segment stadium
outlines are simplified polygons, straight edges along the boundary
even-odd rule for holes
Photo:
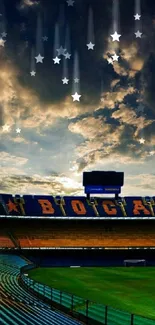
[[[0,324],[8,325],[21,324],[57,324],[128,325],[155,325],[155,286],[154,282],[155,272],[155,197],[121,197],[120,193],[124,180],[124,173],[108,172],[92,172],[83,174],[83,186],[85,186],[85,196],[67,196],[18,195],[4,194],[0,195],[0,294]],[[115,194],[115,197],[102,197],[102,194]]]

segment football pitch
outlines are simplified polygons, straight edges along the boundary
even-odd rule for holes
[[[38,268],[28,272],[30,277],[36,281],[43,283],[53,288],[61,290],[92,301],[113,307],[131,313],[155,319],[155,267],[131,267],[127,268],[123,267],[100,267],[96,268],[94,267],[72,268],[57,268]]]

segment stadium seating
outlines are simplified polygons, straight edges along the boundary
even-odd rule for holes
[[[48,305],[34,297],[33,295],[28,293],[19,286],[18,281],[19,272],[21,267],[27,264],[25,260],[17,256],[11,255],[0,255],[0,312],[1,317],[0,324],[8,325],[43,325],[47,324],[54,325],[77,325],[80,323],[64,315],[57,311],[51,309]]]
[[[7,234],[7,233],[4,229],[0,229],[0,247],[4,248],[6,247],[10,248],[14,247],[14,244],[11,240]]]
[[[43,225],[45,226],[41,228],[37,227],[34,233],[34,229],[27,222],[26,228],[15,229],[13,233],[14,237],[18,239],[21,247],[78,247],[126,247],[131,246],[135,247],[139,246],[140,247],[155,246],[155,228],[148,223],[139,227],[138,223],[130,224],[127,225],[115,222],[113,227],[110,229],[105,229],[105,222],[92,224],[87,223],[87,224],[67,222],[62,226],[57,222],[53,222]]]

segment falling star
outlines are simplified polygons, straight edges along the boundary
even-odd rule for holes
[[[91,43],[87,44],[88,50],[91,50],[89,49],[93,50],[95,45],[96,44],[94,44],[90,42]]]
[[[76,51],[74,55],[73,72],[73,82],[72,86],[73,94],[75,95],[72,95],[73,99],[73,101],[77,100],[78,101],[81,96],[80,94],[78,98],[78,94],[80,93],[80,80],[79,75],[80,77],[79,64],[79,57],[77,52]]]
[[[107,58],[108,64],[113,64],[113,62],[112,58],[108,58],[108,60]]]
[[[21,131],[20,127],[19,129],[18,127],[16,130],[16,133],[20,133]]]
[[[34,52],[34,47],[32,47],[31,52],[31,56],[30,69],[31,73],[30,71],[31,76],[35,76],[36,74],[35,70],[36,72],[36,64],[34,56],[35,50]]]
[[[135,16],[134,14],[135,20],[140,20],[141,15],[138,14],[138,12]]]
[[[142,33],[141,33],[138,31],[142,29],[142,22],[140,21],[141,13],[141,5],[140,0],[135,0],[135,10],[134,8],[135,13],[134,18],[135,16],[135,32],[136,38],[141,38]]]
[[[119,1],[117,0],[113,0],[112,11],[112,31],[115,33],[110,35],[113,39],[112,38],[113,43],[115,41],[119,41],[117,42],[121,41],[119,39],[121,36],[121,34],[119,34],[116,32],[120,30],[120,18],[119,5]]]
[[[38,12],[37,21],[36,36],[36,54],[37,56],[40,52],[40,56],[41,54],[43,57],[44,53],[43,42],[42,35],[43,31],[42,22],[41,14],[39,13]]]
[[[73,101],[80,101],[80,99],[81,95],[79,95],[76,91],[74,95],[72,95],[73,99]]]
[[[115,30],[115,33],[111,35],[109,35],[113,38],[112,41],[119,41],[117,42],[121,41],[119,39],[121,36],[121,34],[118,34]]]
[[[65,77],[66,78],[62,79],[63,84],[68,84],[69,81],[70,80]]]
[[[87,45],[89,51],[90,49],[93,50],[95,45],[94,38],[95,40],[94,33],[94,27],[93,16],[93,12],[91,7],[89,8],[88,19],[88,31],[87,42],[88,40]]]
[[[55,57],[54,59],[53,57],[54,64],[60,64],[61,59],[57,57]]]
[[[67,52],[64,56],[65,56],[65,59],[70,59],[71,56],[72,55]]]
[[[142,144],[144,144],[145,140],[146,139],[141,138],[140,140],[139,138],[139,142]]]
[[[68,63],[65,58],[64,56],[63,61],[63,80],[62,78],[63,84],[68,84],[69,80],[68,75],[69,74],[68,71]]]
[[[35,76],[36,74],[36,72],[34,71],[32,71],[30,72],[31,76]]]
[[[34,58],[37,60],[36,63],[40,63],[38,62],[42,63],[43,63],[44,56],[43,58],[40,54]]]
[[[58,56],[62,55],[65,56],[66,49],[61,46],[58,50],[57,48]]]
[[[138,30],[135,34],[136,36],[136,38],[141,38],[142,33]]]

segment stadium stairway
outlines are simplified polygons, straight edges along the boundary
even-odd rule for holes
[[[19,286],[18,279],[21,267],[27,264],[25,260],[19,256],[11,255],[0,254],[0,325],[54,325],[78,325],[82,323],[73,319],[63,314],[58,311],[52,310],[50,306],[30,294]]]

